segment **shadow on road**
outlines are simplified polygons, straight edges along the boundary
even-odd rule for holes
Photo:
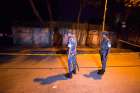
[[[94,70],[96,71],[93,71],[88,74],[84,74],[85,77],[90,78],[97,80],[98,80],[102,79],[102,75],[97,74],[98,70]]]
[[[14,56],[4,55],[0,55],[0,64],[2,64],[6,63],[11,62],[12,59],[17,58]]]
[[[67,79],[64,74],[60,74],[58,75],[52,76],[45,78],[36,78],[32,81],[37,82],[43,85],[48,84],[49,84],[62,80],[67,80]]]

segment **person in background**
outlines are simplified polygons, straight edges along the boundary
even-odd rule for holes
[[[111,42],[109,38],[108,39],[109,33],[107,32],[102,32],[102,38],[100,46],[100,51],[99,51],[101,59],[102,67],[102,69],[98,70],[98,74],[102,74],[100,75],[104,74],[104,73],[106,69],[107,56],[108,56],[111,46]]]

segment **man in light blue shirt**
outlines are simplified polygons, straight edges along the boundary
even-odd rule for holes
[[[72,74],[76,74],[76,52],[77,42],[74,34],[72,34],[69,36],[68,43],[68,70],[69,68],[68,78],[72,78]]]

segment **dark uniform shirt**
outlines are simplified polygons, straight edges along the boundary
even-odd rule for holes
[[[111,43],[109,39],[103,39],[101,42],[101,50],[109,50],[107,49],[111,48]]]

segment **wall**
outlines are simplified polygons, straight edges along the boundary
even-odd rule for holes
[[[79,25],[72,23],[74,24],[55,23],[51,23],[44,27],[37,27],[17,26],[13,26],[12,28],[14,40],[14,44],[19,46],[23,46],[40,47],[59,47],[64,46],[64,48],[67,44],[68,38],[68,33],[71,32],[75,33],[77,40],[78,46],[83,47],[87,46],[90,47],[98,47],[100,41],[99,34],[100,36],[101,27],[98,25],[80,24]],[[113,34],[110,34],[113,35],[112,37],[116,36]],[[114,40],[114,38],[111,39]],[[106,28],[107,30],[107,27]]]

